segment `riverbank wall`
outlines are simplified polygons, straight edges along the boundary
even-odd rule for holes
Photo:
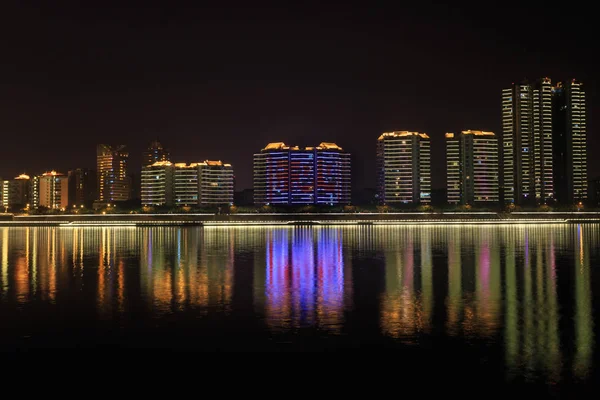
[[[256,225],[366,225],[453,224],[549,224],[572,223],[600,223],[600,212],[521,212],[507,213],[485,212],[403,212],[401,213],[287,213],[219,214],[193,214],[189,213],[175,214],[71,214],[49,215],[22,215],[0,214],[0,226],[157,226],[161,225],[184,226],[233,226]]]

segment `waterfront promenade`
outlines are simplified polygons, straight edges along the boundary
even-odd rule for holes
[[[251,213],[229,214],[195,213],[141,214],[71,214],[45,215],[24,215],[0,214],[0,226],[155,226],[159,225],[182,226],[192,225],[201,226],[302,225],[415,225],[438,224],[444,225],[459,224],[552,224],[600,222],[600,212],[516,212],[508,213],[486,212],[403,212],[399,213]]]

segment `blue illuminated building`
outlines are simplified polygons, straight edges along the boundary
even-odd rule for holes
[[[287,146],[284,142],[269,143],[261,152],[254,155],[254,204],[259,205],[310,205],[314,204],[329,205],[342,205],[350,203],[351,173],[350,155],[334,143],[323,142],[319,146],[302,148],[295,146]]]

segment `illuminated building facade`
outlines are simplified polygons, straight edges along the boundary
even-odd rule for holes
[[[315,161],[315,154],[311,149],[307,148],[289,152],[290,174],[289,172],[290,192],[289,202],[293,205],[315,204],[315,172],[316,168]]]
[[[100,144],[97,148],[97,168],[98,190],[98,199],[100,202],[107,203],[130,200],[130,180],[127,174],[127,166],[129,154],[126,150],[126,146],[122,145],[113,147],[105,144]]]
[[[255,205],[285,205],[290,204],[290,151],[298,150],[298,147],[291,148],[282,142],[276,143],[269,143],[260,153],[254,154],[253,176],[254,198]]]
[[[69,197],[69,207],[91,207],[97,196],[96,188],[97,180],[95,171],[87,168],[79,168],[68,171]]]
[[[333,143],[324,143],[319,145],[315,152],[316,156],[316,203],[332,205],[341,204],[350,204],[351,200],[351,165],[350,154],[342,151],[343,150]]]
[[[143,167],[141,181],[141,194],[142,204],[148,206],[188,206],[192,205],[205,206],[229,205],[233,204],[234,176],[232,166],[220,161],[207,161],[200,163],[192,163],[188,165],[184,163],[173,163],[166,161],[157,162],[149,166]]]
[[[31,189],[30,184],[30,178],[27,174],[22,174],[11,180],[0,180],[0,206],[5,207],[5,209],[9,208],[13,210],[27,207],[30,202]]]
[[[448,203],[455,204],[497,203],[499,199],[498,170],[498,141],[496,135],[492,132],[466,130],[457,135],[450,133],[446,133],[447,165],[447,177]]]
[[[40,176],[35,175],[31,177],[30,184],[30,193],[29,197],[30,203],[30,207],[35,208],[39,207],[40,203]]]
[[[6,212],[9,206],[10,208],[9,199],[9,185],[10,181],[0,179],[0,206],[4,208]]]
[[[516,84],[502,91],[502,109],[503,141],[502,150],[503,192],[504,202],[517,204],[530,203],[546,203],[554,200],[553,152],[552,103],[552,85],[549,78],[543,78],[534,83],[525,82]]]
[[[142,157],[142,166],[146,166],[151,165],[157,162],[171,161],[170,157],[170,153],[168,149],[164,148],[160,141],[154,139],[149,145],[147,149],[143,152]]]
[[[142,168],[141,177],[141,197],[142,205],[147,206],[159,206],[172,205],[173,195],[173,176],[174,168],[173,164],[167,161],[160,161]]]
[[[68,177],[55,171],[43,173],[39,178],[39,206],[46,207],[52,209],[66,209],[68,205]]]
[[[234,183],[234,173],[231,164],[227,164],[220,161],[210,161],[208,160],[198,164],[198,204],[202,206],[233,205]]]
[[[460,151],[460,139],[453,133],[446,133],[445,137],[446,139],[446,163],[447,185],[447,200],[448,204],[461,204],[461,171],[460,166],[461,162]]]
[[[173,182],[174,204],[180,206],[189,206],[198,204],[198,164],[196,163],[187,164],[183,163],[176,163],[174,169]]]
[[[502,95],[503,128],[502,165],[503,176],[502,181],[504,201],[508,203],[516,203],[543,204],[555,201],[564,204],[572,204],[587,199],[586,122],[585,95],[581,83],[575,80],[553,86],[549,78],[543,78],[534,83],[524,82],[503,90]]]
[[[556,184],[556,197],[558,202],[565,204],[571,204],[586,200],[588,196],[587,178],[586,123],[586,114],[585,93],[580,82],[574,80],[564,83],[558,83],[554,88],[552,101],[554,150],[554,177]]]
[[[29,176],[25,174],[21,174],[10,181],[9,186],[9,204],[13,207],[25,207],[30,204],[31,180]]]
[[[261,152],[254,155],[254,204],[259,205],[341,205],[350,203],[351,179],[351,168],[350,155],[334,143],[322,142],[319,146],[302,148],[295,146],[289,146],[282,142],[275,142],[267,145]]]
[[[377,148],[378,194],[379,202],[383,204],[431,204],[431,194],[430,139],[427,134],[423,133],[403,131],[395,131],[382,134],[378,139]]]

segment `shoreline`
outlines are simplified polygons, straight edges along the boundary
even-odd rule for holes
[[[585,212],[516,212],[508,214],[493,212],[415,212],[389,213],[302,213],[206,214],[193,214],[189,213],[173,214],[74,214],[52,215],[20,215],[4,214],[0,215],[0,227],[18,226],[28,227],[37,226],[85,227],[96,226],[129,226],[133,227],[154,226],[198,226],[202,227],[223,226],[368,226],[391,225],[500,225],[541,224],[592,223],[600,223],[600,212]]]

